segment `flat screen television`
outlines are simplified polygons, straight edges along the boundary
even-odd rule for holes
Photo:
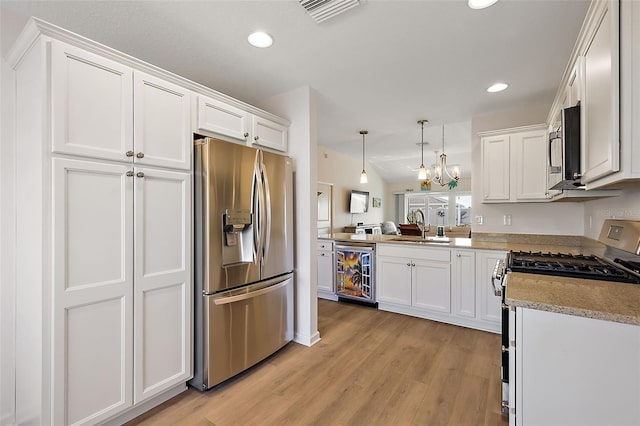
[[[349,209],[350,213],[355,214],[360,213],[364,213],[368,211],[369,203],[369,192],[354,190],[352,190],[349,197]]]

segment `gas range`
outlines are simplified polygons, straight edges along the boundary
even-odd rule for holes
[[[612,281],[626,283],[640,284],[640,276],[637,272],[633,272],[633,262],[617,258],[613,261],[621,266],[616,265],[596,256],[588,255],[557,253],[511,251],[508,256],[507,269],[511,272],[519,272],[576,278]]]

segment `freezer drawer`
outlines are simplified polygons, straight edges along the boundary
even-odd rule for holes
[[[205,338],[209,340],[204,346],[209,348],[209,353],[204,355],[204,389],[214,386],[252,366],[275,352],[293,339],[293,274],[288,274],[271,280],[215,295],[205,296]]]

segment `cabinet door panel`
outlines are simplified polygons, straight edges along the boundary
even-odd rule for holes
[[[286,127],[267,119],[253,115],[252,124],[252,129],[253,143],[262,146],[285,152],[288,150],[288,130]]]
[[[584,71],[585,90],[584,99],[584,141],[582,145],[585,151],[584,157],[585,167],[582,182],[590,182],[619,170],[619,28],[619,2],[608,2],[602,2],[601,15],[596,19],[597,29],[584,55],[585,60]]]
[[[544,130],[518,134],[513,136],[512,145],[515,156],[516,174],[516,200],[546,199],[547,190],[547,136]]]
[[[492,274],[497,261],[506,259],[506,252],[478,252],[478,274],[476,278],[480,311],[478,316],[482,320],[497,324],[501,324],[501,298],[495,295],[493,284],[491,281]]]
[[[192,291],[190,254],[191,240],[191,186],[189,173],[173,172],[148,169],[136,169],[136,173],[143,172],[145,177],[135,177],[135,264],[134,373],[134,403],[145,400],[174,385],[189,379],[191,375],[191,309]]]
[[[509,201],[510,197],[510,139],[508,135],[488,137],[482,139],[481,145],[482,151],[482,172],[483,202],[500,201]]]
[[[408,306],[411,306],[411,285],[412,275],[411,260],[407,259],[378,256],[377,260],[378,264],[377,267],[378,279],[377,300],[381,302],[386,302]]]
[[[190,126],[190,92],[178,86],[137,71],[134,76],[135,133],[134,144],[136,154],[143,153],[143,158],[134,157],[137,165],[151,165],[181,169],[190,170],[192,137]]]
[[[132,404],[132,359],[133,267],[133,193],[132,178],[126,176],[127,166],[77,160],[53,159],[53,268],[54,272],[53,341],[54,424],[83,423],[94,423],[118,413]]]
[[[455,266],[454,274],[455,304],[454,314],[471,318],[475,318],[476,314],[475,263],[475,252],[463,250],[456,250],[455,255],[454,268]]]
[[[333,252],[329,251],[319,251],[317,257],[317,290],[334,293],[334,276],[335,276],[333,268],[334,262]]]
[[[131,68],[57,41],[52,46],[52,70],[51,79],[52,101],[52,151],[60,153],[122,161],[128,160],[125,153],[133,147],[133,108],[132,73]]]
[[[214,99],[202,96],[198,96],[198,129],[215,133],[231,137],[239,140],[246,141],[249,130],[249,122],[250,116],[248,112]]]
[[[413,274],[413,306],[426,309],[442,312],[451,312],[451,266],[449,263],[441,264],[423,261],[414,261]]]

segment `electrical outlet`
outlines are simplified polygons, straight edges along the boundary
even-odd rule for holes
[[[483,216],[481,215],[477,215],[479,216],[475,216],[476,224],[481,225],[483,224]]]
[[[508,214],[503,216],[503,224],[507,226],[510,226],[512,223],[512,218],[511,214]]]

